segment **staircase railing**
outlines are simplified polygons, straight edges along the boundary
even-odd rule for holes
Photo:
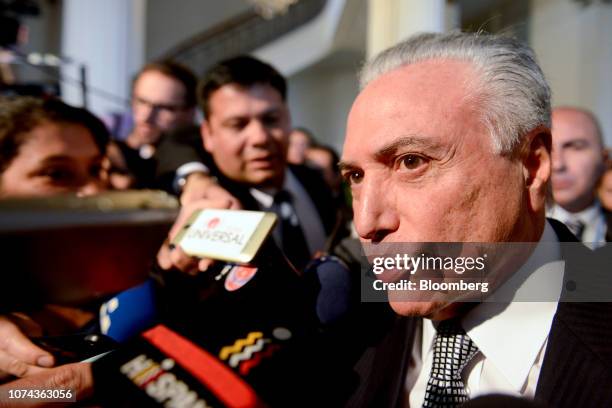
[[[278,15],[271,19],[266,19],[258,14],[254,10],[243,13],[210,28],[179,44],[164,55],[163,58],[172,59],[186,65],[200,75],[212,65],[224,59],[243,54],[247,54],[259,48],[314,19],[324,8],[327,0],[301,0],[290,6],[285,14]]]

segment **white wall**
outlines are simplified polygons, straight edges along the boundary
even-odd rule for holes
[[[553,105],[573,105],[592,110],[600,120],[607,145],[612,147],[612,5],[607,5],[596,2],[588,7],[583,7],[572,0],[531,0],[531,17],[529,26],[530,42],[536,53],[553,91]]]
[[[289,78],[289,102],[294,126],[302,126],[312,130],[316,138],[322,143],[333,146],[339,153],[341,151],[345,133],[347,115],[358,92],[358,87],[355,67],[339,67],[333,66],[329,67],[321,66],[303,71]]]
[[[89,109],[99,115],[118,110],[126,109],[130,91],[130,75],[142,65],[143,59],[144,24],[145,0],[64,0],[62,22],[62,54],[71,58],[76,62],[86,64],[89,84],[92,88],[89,95]],[[61,70],[66,80],[63,84],[62,91],[65,100],[70,104],[80,105],[82,101],[81,92],[78,84],[74,83],[79,77],[77,64]]]

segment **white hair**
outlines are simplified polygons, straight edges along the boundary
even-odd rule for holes
[[[360,88],[365,88],[368,83],[385,74],[400,67],[427,60],[438,59],[450,59],[471,62],[478,74],[478,83],[473,85],[473,94],[465,97],[476,97],[481,107],[481,121],[489,132],[495,153],[504,154],[513,153],[521,144],[523,136],[536,127],[542,125],[550,128],[551,120],[551,91],[537,62],[533,50],[528,46],[508,37],[478,33],[425,33],[416,35],[384,51],[365,64],[360,74]]]

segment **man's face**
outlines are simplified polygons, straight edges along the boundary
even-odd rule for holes
[[[355,226],[362,242],[367,245],[383,242],[479,242],[528,241],[532,239],[521,232],[521,219],[526,213],[527,192],[524,186],[524,172],[520,162],[494,154],[489,135],[479,120],[478,107],[465,99],[470,89],[466,86],[476,78],[470,64],[449,60],[431,60],[403,67],[390,72],[371,82],[357,98],[349,115],[341,167],[343,176],[349,183],[352,189]],[[402,315],[432,316],[449,305],[443,303],[391,301],[392,308]]]
[[[192,123],[193,119],[194,109],[185,105],[185,90],[183,85],[178,81],[157,71],[146,71],[134,82],[132,101],[132,107],[134,119],[134,133],[140,144],[155,144],[162,133]]]
[[[202,125],[202,131],[205,147],[212,155],[216,164],[225,176],[237,182],[259,187],[280,187],[284,179],[290,126],[289,112],[279,92],[269,85],[257,84],[249,88],[245,88],[232,84],[228,84],[213,92],[209,100],[209,116]]]
[[[604,152],[597,133],[597,129],[589,117],[582,112],[570,109],[561,108],[553,111],[552,120],[552,142],[553,172],[552,177],[553,193],[554,201],[567,210],[573,212],[581,211],[592,204],[595,196],[595,189],[603,168],[604,158]]]
[[[47,196],[62,193],[74,192],[83,195],[95,194],[106,189],[106,183],[102,171],[103,154],[95,143],[92,134],[84,127],[76,124],[44,122],[29,132],[25,141],[19,148],[18,154],[11,162],[8,167],[0,176],[0,196],[8,197],[23,196]]]
[[[290,134],[289,139],[288,158],[288,162],[295,164],[303,164],[306,158],[306,153],[311,144],[309,137],[306,134],[299,130],[293,130]]]

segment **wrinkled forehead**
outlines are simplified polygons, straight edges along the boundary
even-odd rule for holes
[[[475,70],[470,63],[454,60],[429,60],[398,68],[380,76],[368,84],[357,97],[350,111],[347,123],[347,131],[343,153],[343,159],[355,153],[362,153],[367,150],[374,151],[400,137],[404,138],[408,137],[428,143],[435,144],[443,143],[447,139],[458,136],[468,128],[474,129],[479,119],[476,92],[478,81]]]

